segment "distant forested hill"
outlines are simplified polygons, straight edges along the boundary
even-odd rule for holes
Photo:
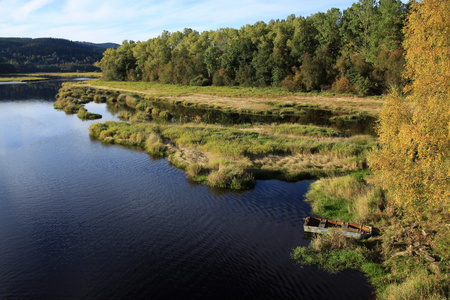
[[[0,38],[0,73],[31,72],[51,72],[68,71],[72,72],[81,71],[94,71],[99,69],[93,63],[101,60],[103,52],[108,48],[117,48],[119,45],[111,43],[98,44],[83,42],[75,42],[63,39],[47,38]]]

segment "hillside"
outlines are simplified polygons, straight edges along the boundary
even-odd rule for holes
[[[63,39],[47,38],[0,38],[0,73],[33,72],[55,72],[66,71],[70,72],[83,71],[92,71],[99,70],[93,64],[101,59],[103,53],[107,48],[120,46],[112,43],[98,44],[83,42],[75,42]]]

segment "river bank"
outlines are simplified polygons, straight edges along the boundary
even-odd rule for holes
[[[150,154],[157,156],[168,156],[171,163],[186,172],[191,179],[213,186],[239,189],[252,188],[255,179],[278,179],[288,181],[295,181],[340,175],[364,169],[366,165],[366,154],[376,143],[375,137],[368,135],[352,135],[350,131],[315,125],[266,123],[225,125],[219,121],[207,125],[199,114],[193,121],[175,123],[174,120],[183,119],[181,115],[174,118],[172,111],[161,108],[161,103],[182,106],[192,106],[176,98],[156,98],[145,93],[134,92],[95,88],[95,82],[67,84],[60,90],[54,108],[63,109],[68,113],[78,113],[84,104],[92,101],[103,102],[120,112],[119,117],[128,122],[109,122],[95,124],[90,127],[90,135],[104,142],[140,147]],[[336,123],[342,123],[345,119],[351,123],[357,120],[354,111],[345,113],[331,113],[329,119]],[[304,114],[301,108],[294,105],[289,112],[292,117]],[[255,115],[265,114],[254,106],[248,110]],[[272,115],[284,115],[287,111],[280,111],[279,107],[271,111]],[[274,100],[267,96],[259,100],[263,105],[267,105],[268,99]],[[196,94],[188,96],[192,99],[196,98]]]
[[[314,113],[324,110],[330,112],[319,122],[330,126],[293,123],[289,121],[302,121],[306,106],[291,102],[286,108],[286,102],[276,102],[273,95],[264,90],[238,89],[212,90],[213,95],[197,94],[190,87],[166,86],[164,91],[151,89],[141,83],[112,82],[101,86],[94,82],[65,85],[58,94],[55,108],[63,109],[68,113],[76,113],[88,102],[104,103],[125,122],[95,123],[90,128],[90,135],[106,143],[137,146],[153,156],[168,156],[170,163],[185,171],[188,178],[211,186],[236,189],[251,189],[256,179],[278,179],[288,181],[296,181],[304,179],[320,179],[311,185],[307,198],[312,206],[312,213],[323,217],[369,224],[375,227],[376,234],[367,241],[358,242],[345,240],[340,235],[328,235],[316,238],[308,247],[300,247],[294,250],[292,257],[303,264],[317,264],[331,273],[350,268],[364,272],[377,290],[377,296],[384,299],[407,298],[418,299],[432,295],[439,296],[446,292],[448,267],[447,228],[437,225],[449,217],[441,212],[435,212],[440,217],[419,227],[414,221],[406,218],[386,201],[384,191],[372,184],[367,165],[367,155],[377,144],[376,136],[355,134],[344,121],[352,122],[366,116],[368,112],[345,109],[328,110],[323,106],[315,106]],[[230,111],[243,115],[276,117],[287,114],[289,119],[287,123],[270,123],[269,119],[242,118],[250,123],[236,123],[234,118],[226,119]],[[234,104],[240,101],[246,103],[251,93],[255,93],[254,102],[244,109]],[[183,107],[188,110],[203,108],[189,117],[187,111],[174,111],[173,107]],[[278,95],[278,101],[293,101],[289,96]],[[218,99],[225,99],[228,106],[217,106]],[[221,111],[222,115],[214,117],[211,111]],[[132,90],[135,85],[141,86],[141,90]],[[266,113],[267,105],[274,109]]]
[[[295,113],[297,108],[306,107],[311,107],[339,111],[343,113],[367,114],[373,116],[377,116],[381,110],[382,106],[384,102],[383,97],[378,96],[368,97],[359,97],[347,94],[338,94],[325,92],[297,93],[289,92],[280,88],[256,88],[234,87],[204,86],[205,87],[193,86],[172,85],[150,82],[134,82],[93,80],[82,83],[84,86],[88,87],[114,91],[136,93],[157,98],[164,98],[170,101],[175,101],[186,106],[199,106],[212,109],[227,110],[243,113],[266,113],[270,114],[283,113]]]
[[[304,265],[317,265],[333,274],[345,269],[355,269],[365,273],[376,290],[377,299],[448,299],[450,278],[450,250],[449,225],[450,215],[449,210],[445,206],[428,208],[423,208],[423,218],[419,220],[405,216],[403,212],[389,202],[384,190],[374,184],[372,176],[369,172],[365,171],[339,177],[321,179],[311,184],[305,200],[311,204],[313,214],[326,218],[369,224],[374,227],[374,235],[369,239],[360,241],[347,239],[337,231],[316,237],[307,247],[297,247],[292,253],[292,258]]]
[[[99,72],[83,72],[77,73],[79,72],[65,73],[58,73],[32,73],[20,74],[22,73],[14,74],[6,74],[0,75],[0,82],[35,82],[44,81],[57,78],[99,78],[102,74]]]

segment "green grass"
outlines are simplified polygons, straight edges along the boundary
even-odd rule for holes
[[[160,156],[170,155],[168,148],[161,145],[170,142],[177,146],[196,150],[227,159],[236,164],[228,170],[230,164],[222,166],[222,170],[210,170],[199,177],[202,182],[207,181],[212,185],[239,188],[250,186],[251,178],[276,178],[288,181],[317,178],[334,174],[344,174],[364,167],[366,153],[377,144],[375,138],[368,136],[356,136],[346,137],[335,129],[311,125],[286,124],[274,125],[239,125],[226,127],[218,125],[207,125],[199,123],[183,124],[169,124],[163,120],[170,120],[171,116],[169,111],[155,107],[154,101],[167,101],[156,98],[120,91],[106,90],[65,83],[57,96],[55,108],[64,110],[68,113],[76,113],[82,110],[84,104],[91,101],[106,102],[110,108],[117,110],[121,107],[127,108],[119,113],[119,117],[131,124],[113,123],[106,123],[104,127],[92,129],[91,134],[108,143],[146,147],[149,154]],[[153,131],[162,140],[150,148],[144,142]],[[185,169],[194,162],[181,161],[174,156],[169,156],[173,164]],[[318,155],[323,162],[318,165],[311,156]],[[257,160],[270,155],[275,157],[261,163]],[[251,159],[250,165],[241,163],[246,159]],[[152,130],[157,123],[161,123],[156,130]],[[292,163],[282,158],[288,156]],[[293,105],[289,105],[281,109],[289,109]],[[194,180],[198,176],[191,176]]]
[[[15,76],[13,77],[0,77],[0,82],[26,82],[39,81],[48,80],[48,78],[42,77],[23,76]]]
[[[154,82],[141,82],[119,81],[107,81],[100,79],[92,82],[93,84],[113,88],[122,88],[137,91],[143,91],[154,90],[161,93],[164,96],[174,96],[189,95],[195,93],[197,93],[223,96],[244,97],[251,97],[255,96],[260,97],[286,96],[293,95],[310,96],[317,95],[334,96],[351,97],[354,95],[344,94],[339,94],[327,91],[320,92],[316,91],[308,92],[291,92],[278,87],[251,87],[229,86],[190,86],[169,84],[165,84]],[[294,105],[289,103],[279,106],[282,107],[291,107]],[[373,97],[364,97],[367,98],[380,98],[378,95]]]
[[[164,84],[153,82],[131,82],[107,81],[99,79],[92,82],[92,84],[99,85],[106,87],[127,89],[140,92],[154,90],[155,92],[155,96],[163,97],[182,96],[189,95],[197,93],[222,96],[245,97],[253,96],[264,97],[273,97],[274,95],[279,96],[292,95],[293,93],[284,90],[280,88],[275,88],[271,87],[265,88],[255,88],[233,87],[203,86],[189,86]],[[300,93],[304,95],[308,93]]]
[[[366,137],[367,143],[361,144],[359,138],[357,143],[352,142],[352,138],[341,138],[320,140],[307,137],[291,137],[267,134],[246,129],[242,130],[232,127],[222,127],[217,125],[189,124],[182,125],[166,123],[158,124],[154,122],[129,124],[120,122],[107,122],[94,124],[90,127],[90,134],[104,142],[145,147],[149,148],[155,142],[145,142],[153,134],[152,141],[158,141],[156,150],[148,151],[152,153],[157,152],[164,156],[171,154],[163,152],[167,150],[162,145],[162,140],[169,141],[177,146],[213,154],[227,162],[220,167],[211,167],[205,166],[207,180],[211,185],[221,187],[246,188],[252,185],[245,183],[253,181],[255,172],[262,177],[272,174],[290,181],[328,175],[334,169],[320,170],[314,168],[302,170],[292,173],[288,170],[279,170],[273,173],[273,169],[266,170],[249,162],[254,157],[260,157],[270,155],[279,155],[296,153],[311,155],[316,153],[333,157],[338,156],[363,157],[374,141],[372,137]],[[191,166],[174,161],[174,165],[179,165],[186,169],[190,170]],[[193,174],[193,179],[199,174]],[[334,170],[339,174],[339,170]]]
[[[235,112],[242,112],[263,114],[298,115],[304,114],[304,108],[322,109],[339,111],[343,113],[354,113],[362,112],[370,114],[374,116],[378,115],[383,102],[379,97],[366,97],[362,98],[346,94],[342,95],[328,92],[310,92],[312,93],[299,92],[293,93],[280,88],[272,87],[258,88],[238,87],[228,86],[224,87],[214,86],[188,86],[165,84],[153,82],[141,82],[107,81],[99,79],[87,82],[82,84],[96,88],[108,90],[119,90],[123,92],[132,92],[159,98],[170,99],[174,101],[182,103],[187,106],[192,105],[206,108],[206,107]],[[201,95],[201,98],[192,98],[193,95]]]
[[[101,72],[44,72],[40,73],[28,73],[23,75],[35,77],[36,76],[48,78],[60,77],[73,78],[80,78],[84,77],[89,78],[99,78],[103,75],[102,74]]]
[[[101,119],[102,117],[102,115],[101,114],[93,113],[88,112],[85,108],[81,108],[78,110],[77,117],[83,120],[90,120]]]
[[[446,299],[450,292],[449,288],[450,284],[450,245],[449,230],[441,225],[450,222],[448,209],[438,207],[429,219],[422,222],[420,227],[412,227],[411,221],[406,218],[394,207],[389,204],[388,199],[382,190],[370,184],[372,175],[366,170],[362,170],[345,176],[333,178],[324,178],[312,183],[306,197],[311,204],[313,213],[318,216],[333,219],[357,222],[373,226],[380,235],[364,241],[349,240],[341,238],[336,232],[316,237],[309,246],[296,248],[292,253],[292,257],[300,263],[306,265],[317,265],[330,272],[338,272],[344,269],[355,269],[365,273],[376,290],[378,299]],[[423,251],[438,258],[437,263],[432,263],[424,258]],[[433,234],[423,235],[422,228]]]
[[[296,135],[305,136],[305,135],[321,137],[335,137],[344,136],[343,133],[331,128],[328,128],[311,125],[287,124],[281,124],[276,126],[272,126],[269,130],[274,133],[279,133],[292,135]]]
[[[79,73],[73,72],[69,73],[29,73],[21,74],[21,73],[5,75],[0,75],[0,82],[24,82],[41,81],[46,80],[57,77],[58,78],[62,77],[71,78],[78,78],[82,77],[91,78],[97,78],[101,77],[102,73],[100,72],[81,72]]]

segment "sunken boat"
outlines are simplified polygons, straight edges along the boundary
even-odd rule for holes
[[[332,220],[322,218],[312,217],[306,217],[304,225],[304,231],[310,233],[314,233],[318,234],[325,233],[331,230],[341,230],[344,236],[359,239],[364,239],[370,237],[372,234],[372,227],[370,226],[347,222]]]

